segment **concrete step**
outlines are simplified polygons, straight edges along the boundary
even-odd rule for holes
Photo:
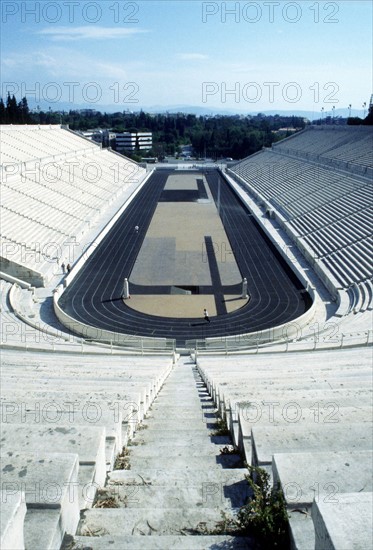
[[[200,510],[188,509],[169,509],[139,508],[137,509],[94,509],[83,511],[77,531],[77,535],[103,536],[101,535],[122,536],[131,535],[160,536],[165,535],[196,534],[201,533],[200,529],[211,531],[216,528],[217,523],[221,521],[220,509],[204,509],[202,514]]]
[[[25,496],[22,490],[17,491],[3,490],[0,491],[1,505],[0,523],[1,527],[0,540],[0,548],[7,550],[24,550],[24,523],[26,512]]]
[[[107,535],[100,537],[84,537],[78,536],[74,538],[75,543],[74,550],[106,550],[110,548],[117,550],[121,549],[130,550],[214,550],[249,550],[257,547],[249,537],[236,537],[220,535],[185,536],[183,535],[168,535],[158,536],[153,532],[153,536],[113,536]],[[68,550],[67,546],[64,550]]]

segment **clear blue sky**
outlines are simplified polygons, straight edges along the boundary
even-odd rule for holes
[[[35,102],[57,109],[59,99],[70,106],[105,107],[120,111],[126,109],[135,110],[152,106],[194,105],[217,109],[233,109],[239,112],[283,109],[316,111],[345,108],[351,103],[353,112],[361,109],[364,101],[368,102],[372,91],[372,4],[371,0],[328,2],[318,1],[209,2],[176,0],[127,2],[108,0],[93,2],[73,0],[55,1],[14,1],[2,0],[1,5],[1,94],[15,90],[17,98],[27,94],[31,104]]]

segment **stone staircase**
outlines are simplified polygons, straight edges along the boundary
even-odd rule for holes
[[[105,488],[99,492],[94,508],[83,510],[76,537],[66,537],[64,550],[145,549],[177,550],[208,549],[231,549],[256,548],[256,542],[250,538],[218,534],[217,526],[224,516],[232,517],[240,506],[245,504],[249,495],[249,486],[244,477],[247,472],[242,466],[240,454],[226,452],[234,450],[230,437],[225,435],[213,435],[218,426],[215,407],[193,362],[188,358],[181,358],[169,376],[142,424],[128,445],[130,469],[116,469],[109,473]]]

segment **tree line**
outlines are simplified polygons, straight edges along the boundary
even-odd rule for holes
[[[69,125],[70,129],[77,131],[92,129],[110,130],[116,133],[133,130],[142,131],[151,131],[153,135],[153,149],[145,155],[162,157],[176,154],[183,145],[192,145],[195,155],[202,158],[209,157],[214,159],[228,157],[235,159],[243,158],[258,151],[263,147],[270,147],[272,143],[304,127],[308,123],[302,117],[258,114],[254,116],[248,115],[218,115],[212,116],[178,113],[149,114],[143,111],[133,112],[102,113],[94,110],[45,111],[38,109],[31,111],[25,97],[18,102],[14,95],[9,94],[5,102],[0,97],[0,124],[58,124]],[[367,123],[372,114],[371,108],[367,120],[360,123]]]

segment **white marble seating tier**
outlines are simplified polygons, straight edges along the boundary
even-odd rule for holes
[[[65,533],[74,534],[79,520],[79,513],[78,476],[79,468],[78,455],[65,453],[4,451],[1,456],[2,472],[2,488],[8,492],[24,491],[27,510],[24,529],[25,547],[29,550],[40,550],[40,548],[51,550],[59,550]],[[43,530],[39,529],[42,524]]]
[[[24,521],[26,513],[25,494],[19,490],[12,491],[2,490],[0,492],[0,522],[1,526],[0,531],[0,547],[4,550],[25,550],[24,541]]]

